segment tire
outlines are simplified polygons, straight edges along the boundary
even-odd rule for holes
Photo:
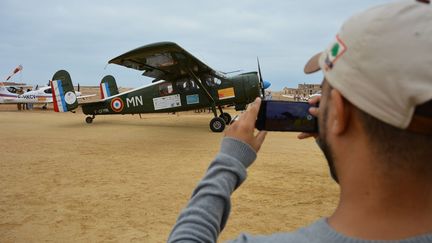
[[[219,116],[220,118],[224,119],[225,123],[226,124],[230,124],[230,123],[232,119],[231,115],[228,113],[225,112],[223,113]]]
[[[88,116],[88,117],[85,118],[85,120],[87,124],[91,124],[93,120],[93,118]]]
[[[210,129],[214,132],[222,132],[225,128],[225,123],[224,119],[219,117],[214,117],[210,122]]]

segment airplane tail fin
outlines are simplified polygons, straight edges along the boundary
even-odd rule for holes
[[[111,75],[106,75],[102,80],[100,84],[101,98],[102,99],[104,99],[117,94],[119,93],[115,78]]]
[[[71,79],[71,78],[68,72],[64,70],[58,70],[54,75],[50,83],[52,91],[54,111],[59,112],[65,112],[73,110],[78,107],[77,99]]]

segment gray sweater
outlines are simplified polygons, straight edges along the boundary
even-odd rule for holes
[[[219,153],[211,164],[206,174],[195,189],[187,206],[181,213],[169,237],[168,242],[216,242],[228,219],[231,207],[230,194],[245,180],[247,175],[246,168],[249,167],[256,158],[256,152],[248,145],[232,138],[227,137],[222,140],[221,149]],[[336,242],[357,243],[402,242],[407,243],[416,242],[420,243],[432,242],[432,234],[425,235],[398,241],[369,241],[351,238],[345,236],[335,231],[327,224],[326,219],[321,219],[311,225],[293,232],[287,233],[278,233],[266,236],[254,236],[247,234],[242,234],[231,242],[297,242],[301,243],[312,242]]]

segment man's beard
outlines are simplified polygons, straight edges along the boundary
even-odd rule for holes
[[[321,120],[321,122],[319,132],[319,136],[316,140],[317,143],[320,148],[323,152],[327,160],[330,171],[331,176],[333,180],[339,183],[339,181],[334,164],[334,158],[331,147],[327,140],[326,132],[326,128],[328,113],[328,108],[327,105],[324,109],[323,116]]]

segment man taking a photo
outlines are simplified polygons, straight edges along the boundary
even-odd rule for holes
[[[377,242],[432,242],[432,54],[432,8],[428,0],[406,0],[376,7],[354,16],[345,22],[335,39],[325,51],[314,56],[306,65],[305,72],[310,73],[320,70],[324,73],[323,90],[318,108],[311,108],[310,113],[318,117],[320,134],[300,134],[298,138],[315,137],[328,162],[332,178],[340,185],[340,196],[338,206],[333,214],[297,231],[263,236],[241,235],[233,242]],[[256,119],[261,99],[257,99],[239,119],[226,132],[220,151],[210,166],[206,174],[195,190],[187,206],[180,215],[170,235],[169,242],[216,242],[219,234],[224,228],[230,212],[230,195],[246,178],[246,170],[253,162],[265,138],[265,132],[254,133]],[[319,102],[317,97],[311,103]]]

